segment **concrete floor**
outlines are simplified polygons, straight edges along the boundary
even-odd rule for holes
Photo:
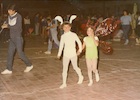
[[[133,39],[128,46],[124,46],[119,42],[113,42],[112,45],[114,49],[113,55],[105,55],[100,50],[99,61],[99,67],[98,65],[100,76],[100,80],[97,84],[94,80],[94,84],[90,87],[86,85],[88,84],[87,70],[84,56],[79,59],[79,66],[81,69],[84,76],[84,82],[80,85],[76,84],[78,78],[70,63],[68,75],[67,87],[63,89],[59,89],[60,84],[61,86],[62,80],[61,74],[62,72],[62,60],[57,60],[56,57],[57,53],[57,49],[53,49],[51,55],[45,55],[44,52],[48,46],[43,44],[43,40],[39,37],[35,36],[30,38],[25,37],[25,52],[28,57],[32,62],[35,68],[29,73],[24,73],[23,71],[26,67],[24,63],[19,59],[16,54],[13,67],[13,74],[9,75],[0,75],[0,100],[140,100],[140,46],[135,46]],[[5,69],[7,52],[7,44],[0,43],[0,71],[3,71]]]

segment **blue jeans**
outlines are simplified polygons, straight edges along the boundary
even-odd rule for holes
[[[21,37],[13,37],[15,38],[11,38],[9,44],[8,53],[7,64],[7,68],[8,70],[12,70],[13,62],[16,49],[17,51],[17,52],[20,58],[26,65],[27,66],[31,66],[32,64],[29,60],[25,55],[23,51],[23,38]]]
[[[60,42],[59,41],[57,35],[58,33],[57,32],[51,33],[50,31],[51,37],[49,38],[48,45],[48,51],[52,52],[51,51],[52,47],[52,42],[54,41],[57,46],[59,47]]]

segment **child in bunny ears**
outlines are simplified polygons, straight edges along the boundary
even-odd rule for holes
[[[88,37],[87,35],[83,40],[83,49],[86,48],[85,56],[86,60],[87,67],[88,73],[89,82],[88,86],[91,86],[93,84],[92,73],[92,72],[95,73],[96,82],[100,81],[99,80],[99,74],[97,68],[98,56],[98,52],[97,47],[99,43],[99,41],[98,37],[94,35],[94,29],[92,27],[88,27],[87,29],[87,33]]]
[[[72,20],[76,18],[76,16],[72,15],[70,19],[70,22],[66,21],[68,22],[64,22],[64,24],[63,22],[63,20],[61,16],[56,16],[58,17],[54,18],[61,22],[62,25],[62,22],[63,24],[62,26],[63,30],[64,30],[64,34],[61,36],[59,49],[57,57],[60,58],[61,55],[64,48],[63,61],[63,70],[62,74],[63,84],[59,87],[62,89],[66,87],[67,86],[66,82],[67,80],[67,76],[68,66],[71,60],[72,66],[73,64],[73,69],[75,70],[79,77],[79,79],[77,83],[78,84],[82,84],[84,78],[82,74],[81,70],[78,66],[77,61],[77,54],[81,53],[82,51],[82,44],[80,40],[76,34],[77,33],[71,32],[71,26]],[[76,42],[77,42],[79,49],[77,53],[76,52]]]

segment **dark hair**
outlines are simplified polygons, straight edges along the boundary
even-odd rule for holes
[[[90,26],[86,28],[86,32],[90,27],[92,29],[94,34],[95,34],[95,29],[91,26]]]
[[[90,28],[94,31],[96,30],[91,26],[88,26],[86,29],[86,30]]]
[[[16,4],[9,4],[7,8],[7,10],[10,10],[17,11],[17,9]]]
[[[72,27],[72,24],[67,21],[66,21],[62,24],[62,28],[64,25],[70,25],[68,26]]]
[[[128,10],[124,9],[126,10],[123,10],[123,12],[126,12],[128,14],[129,13]]]
[[[47,21],[51,22],[51,19],[48,18]]]

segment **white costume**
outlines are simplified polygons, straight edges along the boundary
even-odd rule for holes
[[[76,34],[70,31],[66,33],[64,31],[64,33],[61,37],[60,45],[59,49],[58,56],[62,56],[61,55],[63,48],[64,48],[64,56],[68,58],[71,58],[77,55],[76,52],[76,46],[75,42],[77,42],[81,53],[82,49],[82,45],[81,42]],[[65,46],[65,48],[63,47]]]
[[[76,33],[74,33],[70,31],[68,32],[64,32],[64,33],[61,37],[59,49],[58,54],[57,56],[60,57],[62,53],[62,50],[63,52],[63,74],[62,72],[63,84],[59,87],[62,88],[63,88],[67,86],[66,84],[67,76],[68,66],[70,62],[70,60],[72,64],[74,69],[78,75],[79,77],[78,84],[81,84],[83,81],[83,76],[81,72],[81,70],[78,66],[77,61],[76,44],[77,41],[77,43],[79,48],[79,52],[83,51],[82,50],[82,44]],[[61,20],[62,22],[62,19]],[[63,50],[64,49],[64,52]]]

